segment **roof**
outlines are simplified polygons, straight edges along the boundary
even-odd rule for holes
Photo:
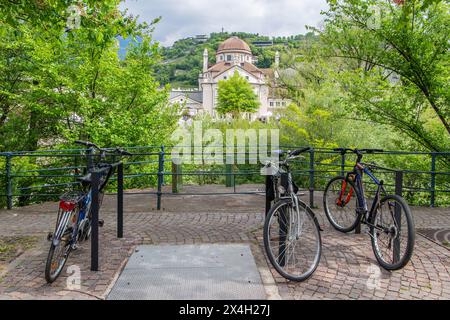
[[[268,74],[252,64],[247,62],[243,62],[236,64],[231,63],[222,61],[216,64],[207,70],[207,72],[212,72],[214,77],[234,67],[235,66],[237,66],[241,68],[247,72],[253,75],[258,76],[255,74]],[[265,69],[263,70],[267,70],[269,69]]]
[[[252,54],[250,47],[246,42],[235,36],[228,39],[223,42],[219,47],[217,51],[218,54],[222,53],[231,52],[242,52],[250,54]]]
[[[171,100],[177,97],[182,95],[187,97],[192,100],[201,103],[203,103],[203,93],[200,91],[190,91],[188,90],[184,91],[180,90],[170,91],[170,95],[169,99]]]

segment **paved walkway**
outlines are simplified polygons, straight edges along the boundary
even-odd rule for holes
[[[39,239],[35,246],[8,265],[7,269],[0,272],[0,299],[105,299],[128,259],[138,244],[249,243],[265,285],[268,298],[297,299],[450,299],[450,249],[417,235],[415,254],[410,264],[402,270],[390,273],[379,268],[373,255],[369,235],[346,235],[335,232],[324,219],[321,208],[314,209],[325,230],[322,235],[323,251],[321,263],[314,276],[304,283],[291,283],[284,280],[269,266],[263,253],[262,236],[264,198],[258,195],[208,196],[181,196],[163,198],[163,211],[153,210],[156,202],[155,197],[150,195],[127,195],[125,199],[125,212],[124,239],[117,239],[115,235],[116,220],[115,213],[115,196],[107,196],[101,213],[106,225],[100,231],[100,272],[89,271],[90,255],[89,242],[84,244],[70,256],[66,269],[58,280],[52,285],[46,285],[43,273],[49,243],[45,240],[46,234],[54,228],[56,203],[48,203],[15,209],[11,211],[0,211],[0,235],[5,236],[35,236]],[[417,228],[426,229],[450,228],[450,208],[413,208]],[[213,187],[204,187],[203,191],[210,192]],[[256,190],[257,186],[248,186],[247,190]],[[319,194],[316,203],[320,203]]]

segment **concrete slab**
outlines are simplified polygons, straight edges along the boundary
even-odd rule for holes
[[[251,251],[249,245],[241,244],[206,244],[204,245],[190,245],[174,246],[170,245],[154,246],[139,246],[128,262],[124,270],[108,296],[109,300],[242,300],[255,300],[266,299],[265,290]]]

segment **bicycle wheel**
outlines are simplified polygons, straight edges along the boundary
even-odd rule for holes
[[[69,255],[71,251],[72,233],[73,229],[70,225],[74,214],[74,212],[64,212],[62,215],[56,231],[54,235],[55,238],[52,241],[48,255],[45,270],[45,278],[48,283],[53,283],[59,276],[67,261]]]
[[[324,210],[328,220],[335,229],[341,232],[346,233],[353,231],[356,227],[361,219],[361,214],[359,213],[358,194],[353,182],[347,181],[345,177],[336,177],[329,182],[325,190],[323,200]]]
[[[312,275],[318,266],[321,256],[322,245],[319,225],[311,209],[302,202],[299,203],[299,216],[293,205],[292,200],[289,199],[280,201],[273,206],[269,213],[264,226],[264,243],[267,255],[271,263],[280,275],[289,280],[294,281],[304,281]]]
[[[372,242],[373,251],[380,265],[387,270],[397,270],[403,268],[410,260],[413,254],[415,239],[415,228],[413,219],[408,205],[403,198],[395,195],[389,195],[382,199],[379,207],[372,219],[370,231]]]

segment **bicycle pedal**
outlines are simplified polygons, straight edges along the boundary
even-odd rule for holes
[[[104,220],[100,219],[98,222],[99,227],[103,227],[104,225]]]

